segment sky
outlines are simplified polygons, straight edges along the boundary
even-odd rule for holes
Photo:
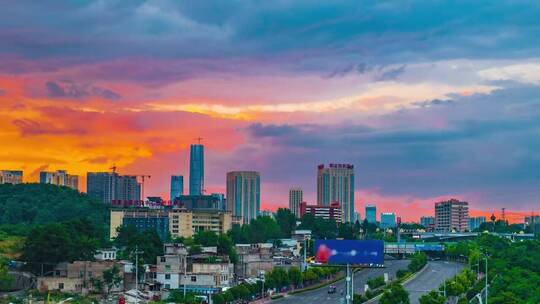
[[[288,205],[288,188],[301,185],[307,203],[316,203],[316,165],[323,163],[353,163],[356,170],[356,208],[362,214],[365,203],[376,203],[380,211],[395,212],[406,220],[417,220],[419,216],[433,214],[433,202],[452,197],[468,201],[473,214],[498,214],[504,206],[510,216],[540,210],[540,17],[539,1],[334,1],[322,3],[301,0],[293,1],[95,1],[4,1],[0,15],[0,162],[0,169],[24,169],[26,182],[37,182],[39,171],[64,169],[83,176],[81,186],[84,191],[86,171],[107,171],[115,164],[121,174],[151,174],[145,185],[146,194],[168,197],[170,174],[189,175],[189,145],[204,137],[207,192],[225,192],[225,172],[235,170],[256,170],[261,172],[261,199],[264,210]]]

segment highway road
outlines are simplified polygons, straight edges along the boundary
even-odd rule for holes
[[[271,302],[274,303],[278,303],[283,304],[287,303],[300,304],[320,304],[327,303],[331,304],[340,303],[340,299],[345,296],[340,294],[340,290],[345,291],[344,279],[334,284],[337,286],[337,292],[333,294],[328,294],[328,288],[324,287],[319,289],[294,295],[290,295],[284,298],[277,300]],[[394,278],[397,271],[401,269],[405,269],[410,262],[407,260],[387,260],[385,263],[385,268],[364,269],[355,273],[354,280],[354,285],[355,293],[363,293],[364,286],[368,280],[375,277],[384,275],[384,273],[388,273],[390,279]]]
[[[461,264],[453,262],[441,261],[437,261],[435,262],[429,262],[426,269],[415,278],[404,285],[405,289],[409,292],[410,303],[415,304],[419,303],[419,298],[424,294],[434,289],[437,289],[444,281],[446,279],[454,277],[456,273],[459,273],[465,267]]]
[[[426,269],[412,280],[405,284],[405,288],[410,294],[411,304],[418,304],[420,296],[438,287],[446,279],[452,277],[464,267],[460,264],[443,261],[430,261]],[[340,294],[340,290],[345,290],[344,279],[336,283],[337,291],[335,294],[327,294],[328,288],[324,287],[319,289],[294,295],[290,295],[279,300],[271,301],[274,303],[308,304],[339,303],[345,303],[340,300],[345,296]],[[400,269],[405,269],[410,261],[407,260],[389,260],[385,262],[386,268],[365,269],[356,273],[354,279],[354,285],[355,293],[363,293],[364,286],[369,279],[388,273],[390,279],[395,278],[396,272]]]

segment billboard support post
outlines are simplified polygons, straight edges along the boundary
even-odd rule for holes
[[[346,303],[349,304],[351,303],[351,277],[350,264],[347,264],[346,267]]]

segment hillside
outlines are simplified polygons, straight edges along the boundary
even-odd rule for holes
[[[33,227],[37,225],[62,222],[79,219],[85,219],[96,225],[96,227],[106,227],[108,224],[108,207],[99,201],[92,198],[85,194],[69,188],[46,184],[20,184],[18,185],[0,184],[0,230],[8,231],[11,234],[25,234]]]

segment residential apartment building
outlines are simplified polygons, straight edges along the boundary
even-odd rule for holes
[[[354,222],[355,211],[354,208],[354,193],[355,187],[354,170],[354,166],[350,164],[331,164],[327,167],[322,164],[318,166],[317,177],[317,205],[325,206],[329,206],[331,202],[338,202],[342,209],[343,216],[342,218],[343,222]]]
[[[96,198],[106,203],[110,203],[114,200],[137,201],[141,199],[141,187],[137,180],[136,176],[127,176],[119,175],[114,172],[87,172],[87,194]]]
[[[465,232],[468,228],[468,222],[469,218],[468,213],[468,202],[460,201],[456,199],[450,199],[450,200],[438,202],[435,205],[435,232],[450,232],[454,231],[459,232]]]
[[[298,219],[300,216],[300,205],[303,201],[303,190],[298,187],[294,187],[289,190],[289,209]]]
[[[187,262],[188,250],[181,244],[164,244],[164,256],[157,256],[156,271],[156,281],[162,284],[163,287],[167,289],[176,289],[180,287],[180,277],[187,274]]]
[[[242,217],[242,222],[245,224],[249,223],[252,219],[256,219],[260,213],[260,176],[259,172],[251,171],[235,171],[227,173],[226,181],[227,187],[226,195],[227,197],[227,210],[231,212],[233,216]]]
[[[183,208],[173,208],[168,210],[169,222],[169,232],[172,237],[190,237],[199,231],[213,231],[217,233],[225,233],[232,228],[232,215],[230,212],[215,210],[191,210]]]
[[[230,212],[211,209],[190,209],[174,207],[162,207],[158,208],[136,207],[128,208],[112,208],[110,214],[110,233],[111,239],[117,236],[117,228],[123,225],[134,225],[139,231],[150,230],[155,230],[163,240],[167,239],[169,235],[173,238],[178,237],[190,237],[199,231],[213,231],[217,233],[225,233],[232,228],[232,216]]]
[[[261,277],[262,274],[270,272],[273,268],[273,257],[275,253],[272,243],[259,243],[255,244],[238,244],[235,246],[238,257],[238,261],[235,265],[235,274],[239,279],[254,278]]]
[[[53,172],[45,171],[40,171],[40,183],[47,184],[51,184],[61,186],[66,186],[76,190],[78,190],[78,176],[69,174],[64,170],[58,170]]]
[[[396,218],[395,213],[386,213],[382,212],[380,218],[381,218],[380,223],[380,228],[384,229],[395,228],[396,226]]]
[[[95,286],[93,286],[94,279],[101,279],[104,271],[115,266],[119,269],[119,275],[123,278],[123,282],[111,291],[118,291],[124,289],[125,276],[126,274],[124,270],[125,268],[123,264],[109,260],[104,260],[102,261],[75,261],[71,263],[62,263],[56,266],[56,267],[53,271],[42,276],[37,277],[37,289],[42,292],[55,291],[85,294],[93,290]]]
[[[469,218],[468,227],[469,231],[473,231],[476,229],[480,228],[480,225],[485,222],[486,222],[486,217],[484,216],[480,216],[478,217],[471,217]]]
[[[311,214],[316,217],[334,221],[337,223],[343,222],[343,215],[341,205],[337,202],[332,202],[329,206],[319,205],[309,205],[305,202],[300,203],[300,217],[302,217],[306,214]]]
[[[365,216],[366,220],[370,223],[376,224],[377,222],[377,210],[376,205],[372,204],[369,204],[365,206]]]
[[[432,216],[422,216],[420,219],[420,225],[424,226],[427,232],[428,231],[432,231],[434,230],[435,218]]]
[[[0,184],[19,184],[23,182],[23,171],[11,170],[0,170]]]

